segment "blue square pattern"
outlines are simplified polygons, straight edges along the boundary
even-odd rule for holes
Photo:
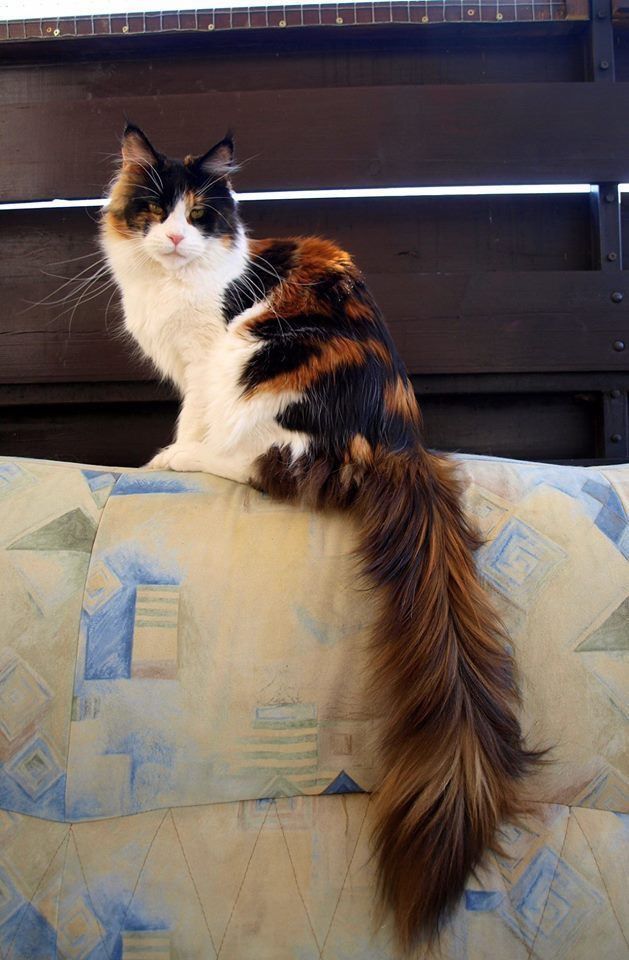
[[[517,605],[526,607],[534,598],[559,564],[565,560],[566,554],[559,546],[535,529],[517,518],[512,518],[505,526],[496,540],[480,550],[479,557],[482,572],[486,580],[499,592]]]
[[[36,481],[35,477],[18,464],[9,462],[0,463],[0,499],[5,496],[9,497],[16,493],[20,490]]]
[[[25,747],[4,766],[4,771],[22,790],[30,800],[35,801],[42,797],[59,779],[63,773],[55,758],[49,745],[41,736],[28,742]]]
[[[15,885],[7,873],[0,868],[0,928],[22,907],[25,902],[24,898],[17,889]]]
[[[562,956],[569,955],[568,948],[577,941],[582,928],[604,902],[598,891],[594,888],[550,847],[544,845],[536,854],[518,881],[511,889],[509,898],[500,904],[498,912],[510,928],[525,941],[529,948],[534,944],[561,945]]]
[[[468,912],[490,912],[494,910],[499,906],[503,899],[503,893],[499,891],[465,890],[465,907]]]
[[[134,628],[136,617],[136,600],[138,587],[162,587],[166,589],[180,585],[181,575],[175,565],[152,555],[133,542],[126,542],[113,551],[94,558],[86,587],[86,598],[82,615],[83,631],[86,637],[85,680],[130,679]]]
[[[583,486],[582,491],[601,505],[594,521],[599,530],[618,547],[625,557],[629,558],[629,538],[628,534],[629,522],[625,509],[616,491],[609,484],[589,478]]]

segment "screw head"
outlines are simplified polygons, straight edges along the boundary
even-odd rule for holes
[[[623,301],[624,297],[623,293],[619,291],[614,291],[611,295],[611,300],[615,303],[619,303]]]
[[[618,352],[620,352],[624,351],[625,347],[625,342],[622,340],[617,340],[613,342],[613,349]]]
[[[606,15],[605,11],[601,9],[597,11],[597,15],[596,15],[598,20],[602,20],[606,19]]]
[[[621,395],[621,391],[618,389],[615,389],[611,390],[610,395],[613,399],[619,399]]]
[[[610,438],[613,443],[619,443],[622,439],[622,435],[618,433],[613,433]]]
[[[607,258],[607,260],[611,262],[615,262],[617,260],[617,256],[616,252],[611,251],[613,252],[608,253]]]
[[[609,67],[609,61],[605,60],[601,60],[599,64],[600,69],[603,70],[607,70]]]
[[[614,203],[616,198],[614,193],[607,193],[604,198],[607,203]]]

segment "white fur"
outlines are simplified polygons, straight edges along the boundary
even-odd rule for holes
[[[222,315],[222,298],[227,285],[242,273],[247,263],[247,240],[241,233],[233,247],[227,247],[216,238],[206,238],[186,220],[181,201],[163,223],[154,225],[145,237],[128,240],[105,228],[102,243],[122,295],[126,328],[160,372],[175,383],[183,397],[175,442],[157,454],[147,466],[156,469],[203,470],[246,483],[252,475],[254,461],[274,445],[289,445],[295,458],[307,450],[308,437],[284,429],[277,424],[275,416],[301,396],[293,391],[244,399],[239,380],[244,367],[262,344],[246,333],[246,321],[268,310],[267,302],[256,304],[226,325]],[[185,236],[175,250],[167,234],[172,232]]]

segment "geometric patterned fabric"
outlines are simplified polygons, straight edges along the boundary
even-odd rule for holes
[[[250,488],[209,475],[161,473],[0,458],[0,956],[5,960],[207,960],[395,960],[390,920],[374,921],[374,885],[369,843],[378,719],[365,692],[366,648],[373,608],[359,581],[352,551],[356,537],[348,519],[274,503]],[[629,752],[627,748],[629,617],[629,466],[586,469],[461,456],[466,509],[486,539],[476,561],[510,634],[523,687],[523,725],[532,744],[553,746],[550,763],[529,786],[534,812],[523,825],[504,825],[505,857],[488,856],[449,923],[435,956],[450,960],[616,960],[629,958],[629,900],[625,890],[629,842]]]

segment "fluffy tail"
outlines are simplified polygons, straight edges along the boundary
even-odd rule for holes
[[[518,698],[512,664],[500,623],[477,579],[472,554],[479,544],[462,513],[452,463],[423,451],[417,458],[383,454],[364,478],[355,507],[362,525],[361,553],[368,573],[380,589],[382,601],[374,635],[372,670],[375,691],[384,691],[386,715],[382,747],[383,778],[376,794],[375,844],[382,902],[393,910],[401,946],[409,947],[421,932],[432,938],[461,894],[466,880],[488,848],[499,849],[495,833],[501,821],[517,817],[522,811],[518,783],[539,754],[525,750],[516,713]]]

